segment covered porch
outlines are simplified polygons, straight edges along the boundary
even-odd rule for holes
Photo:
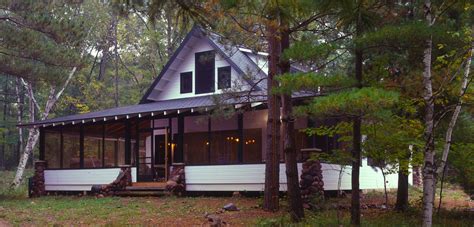
[[[266,125],[267,113],[263,102],[236,102],[229,105],[237,110],[233,113],[220,116],[210,116],[214,103],[211,96],[204,96],[186,99],[163,101],[52,119],[30,125],[40,129],[40,160],[46,161],[45,180],[46,191],[84,191],[91,190],[92,185],[107,184],[114,181],[123,165],[131,166],[132,182],[165,182],[170,179],[172,170],[178,167],[186,169],[186,190],[220,190],[238,184],[248,185],[264,183],[254,179],[256,174],[263,176]],[[299,130],[295,130],[299,148],[306,148],[309,140]],[[216,166],[227,168],[229,173],[225,179],[212,178],[213,171],[219,171]],[[307,127],[307,119],[298,119],[297,129]],[[225,183],[228,187],[209,187],[213,180],[218,184]]]

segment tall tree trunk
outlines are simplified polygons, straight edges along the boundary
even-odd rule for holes
[[[118,24],[118,18],[116,17],[114,17],[116,21],[115,23],[114,30],[114,41],[113,39],[114,44],[115,62],[115,79],[114,77],[115,83],[115,94],[114,92],[115,107],[117,107],[120,105],[119,102],[119,78],[118,63],[119,59],[118,50],[118,40],[117,36]]]
[[[432,87],[431,63],[432,53],[432,39],[431,37],[425,41],[425,47],[423,61],[424,66],[423,77],[424,92],[423,97],[425,105],[425,111],[424,122],[425,126],[424,133],[425,144],[424,153],[423,176],[423,220],[422,224],[424,227],[428,227],[432,226],[432,217],[433,211],[435,190],[434,179],[435,175],[434,166],[434,158],[435,154],[434,149],[434,137],[433,133],[434,127],[434,99]],[[425,0],[424,5],[425,19],[430,27],[432,24],[431,0]]]
[[[266,158],[265,163],[265,183],[264,200],[263,209],[270,211],[277,211],[279,208],[279,163],[280,159],[279,156],[280,118],[280,102],[278,96],[272,93],[272,89],[278,86],[278,84],[274,77],[279,74],[278,69],[278,65],[280,49],[280,43],[277,37],[278,30],[275,23],[270,23],[267,27],[268,31],[269,59],[269,70],[267,82],[268,109],[268,113],[266,137],[267,143],[265,155]]]
[[[356,116],[353,120],[353,133],[352,162],[351,183],[352,187],[351,206],[351,224],[354,225],[360,226],[360,185],[359,181],[361,160],[361,152],[362,150],[361,145],[362,137],[361,128],[362,120],[360,116]],[[355,76],[357,83],[357,88],[362,88],[362,70],[363,54],[362,50],[358,47],[356,47],[355,54]],[[356,33],[360,33],[360,28],[358,28]]]
[[[36,128],[30,128],[28,131],[28,136],[26,145],[19,161],[19,163],[15,177],[10,187],[16,189],[20,186],[24,176],[24,171],[26,167],[28,161],[38,141],[39,135],[39,130]],[[57,101],[60,97],[68,85],[75,74],[77,67],[74,67],[70,72],[65,82],[57,93],[55,87],[50,87],[50,92],[43,111],[41,115],[41,120],[46,119]],[[22,82],[26,89],[29,100],[30,116],[30,122],[35,122],[35,107],[39,105],[34,96],[34,92],[31,84],[27,83],[22,79]]]
[[[408,183],[408,177],[409,177],[407,173],[408,167],[408,161],[400,161],[400,165],[398,173],[398,180],[397,197],[396,201],[395,210],[401,211],[403,212],[407,210],[408,206],[408,188],[409,184]]]
[[[4,79],[5,79],[3,91],[4,92],[3,109],[3,114],[2,118],[4,125],[4,131],[2,131],[2,140],[0,156],[0,170],[6,169],[5,168],[5,164],[6,164],[5,160],[6,146],[6,137],[8,128],[6,123],[7,121],[8,95],[9,91],[8,90],[9,86],[8,85],[9,79],[7,75]]]
[[[457,103],[454,111],[448,126],[445,136],[445,143],[443,149],[442,158],[438,170],[437,169],[439,175],[444,171],[447,160],[450,150],[452,135],[453,131],[462,108],[463,102],[463,97],[468,87],[470,79],[470,68],[472,60],[473,52],[474,42],[473,42],[468,53],[468,57],[465,64],[465,68],[459,93],[459,100]]]
[[[99,66],[99,74],[97,80],[102,80],[105,76],[106,71],[107,69],[107,65],[111,56],[111,54],[109,50],[114,43],[114,34],[117,24],[117,16],[113,14],[105,37],[103,41],[102,42],[101,48],[102,54]]]
[[[361,116],[355,116],[353,119],[353,129],[352,138],[353,142],[352,151],[352,159],[351,182],[351,187],[352,191],[351,198],[351,225],[360,226],[360,184],[359,180],[360,176],[361,154],[362,150],[361,143],[362,139],[362,135],[361,128],[362,120]],[[357,88],[362,88],[363,84],[363,50],[357,44],[354,51],[355,59],[355,76]],[[362,17],[360,9],[358,9],[358,19],[357,17],[355,36],[360,37],[363,31],[362,24]]]
[[[360,187],[359,178],[360,174],[361,154],[361,117],[356,117],[353,122],[353,141],[352,160],[351,183],[352,188],[351,195],[351,225],[360,226]]]
[[[299,179],[297,165],[297,155],[295,147],[294,127],[295,118],[293,115],[293,107],[291,94],[284,94],[282,97],[282,118],[283,128],[282,126],[283,134],[283,149],[285,157],[287,184],[287,190],[290,208],[290,214],[293,221],[298,222],[304,218],[304,212],[299,183]],[[281,18],[281,54],[284,50],[289,48],[289,38],[288,25],[283,15]],[[282,59],[280,61],[280,70],[281,74],[290,73],[290,61]]]
[[[16,84],[15,89],[18,106],[17,111],[17,124],[21,124],[22,122],[23,114],[24,100],[24,96],[22,92],[20,78],[16,78]],[[19,161],[20,154],[22,154],[24,144],[23,137],[23,128],[19,126],[18,131],[18,137],[16,155],[15,153],[14,160],[15,162]]]
[[[463,76],[459,93],[459,100],[456,105],[455,109],[449,123],[445,136],[445,143],[443,149],[442,158],[440,163],[437,169],[437,176],[442,175],[443,180],[446,169],[446,165],[452,141],[452,134],[458,118],[460,114],[463,103],[463,99],[468,87],[470,79],[470,68],[473,54],[474,42],[472,42],[469,50],[466,62]],[[441,207],[441,193],[440,196],[440,201],[439,203]]]

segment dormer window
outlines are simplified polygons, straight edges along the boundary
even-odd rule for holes
[[[195,53],[195,92],[197,94],[210,93],[215,91],[215,51],[206,51],[204,52],[199,52]]]
[[[187,93],[191,93],[192,91],[192,72],[185,72],[180,74],[180,93],[182,94]]]
[[[231,67],[229,66],[225,67],[222,67],[218,68],[218,89],[223,89],[230,88],[231,86]]]

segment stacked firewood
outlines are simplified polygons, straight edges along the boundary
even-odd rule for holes
[[[321,166],[320,162],[316,160],[309,160],[304,162],[300,181],[301,191],[304,207],[308,209],[317,207],[318,205],[316,203],[320,202],[324,195],[324,185]]]
[[[121,191],[125,190],[126,187],[132,185],[131,169],[130,166],[122,166],[120,172],[118,176],[112,183],[105,185],[95,185],[92,187],[92,191],[96,193],[99,197],[114,195],[115,191]]]
[[[166,184],[166,190],[173,193],[173,194],[180,195],[185,191],[185,171],[184,166],[172,166],[172,168],[169,179]]]
[[[31,195],[33,197],[38,197],[44,195],[46,195],[45,185],[45,181],[44,170],[46,169],[47,165],[46,161],[36,161],[35,164],[35,172],[33,177],[32,180],[33,181]]]

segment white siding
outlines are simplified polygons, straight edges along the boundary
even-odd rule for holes
[[[46,191],[90,191],[92,186],[93,185],[104,184],[108,184],[112,182],[116,179],[119,174],[120,168],[107,168],[105,169],[75,169],[67,170],[69,169],[55,170],[45,170],[45,185]],[[136,169],[134,166],[132,169],[132,182],[136,182]]]
[[[177,65],[173,64],[172,69],[168,69],[163,78],[160,82],[158,87],[161,91],[157,96],[152,98],[158,101],[161,100],[165,100],[181,98],[187,98],[192,97],[212,94],[213,93],[195,94],[195,53],[204,51],[215,50],[208,42],[204,37],[200,39],[194,39],[193,38],[194,42],[190,43],[190,50],[186,52],[181,52],[179,58],[183,59]],[[180,73],[184,72],[193,72],[193,91],[190,93],[180,94]],[[219,67],[231,66],[230,65],[227,60],[216,52],[215,65],[215,93],[222,93],[222,90],[217,90],[217,71]],[[232,87],[236,84],[242,84],[238,77],[237,73],[233,67],[231,73]]]
[[[251,165],[225,165],[203,166],[185,166],[186,180],[186,191],[264,191],[264,182],[265,164],[253,164]],[[380,170],[376,171],[371,167],[366,165],[365,159],[360,172],[360,189],[383,189],[383,178]],[[324,187],[325,190],[337,190],[339,172],[341,165],[322,164]],[[350,176],[351,166],[346,166],[343,172],[341,182],[341,190],[351,190],[351,181]],[[280,191],[286,191],[286,182],[285,164],[280,164]],[[387,176],[387,188],[397,188],[398,174],[391,174]],[[299,162],[298,167],[299,174],[301,174],[302,164]],[[409,182],[411,185],[411,176]]]

